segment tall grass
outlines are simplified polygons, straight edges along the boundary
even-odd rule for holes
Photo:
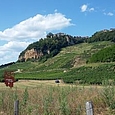
[[[25,89],[11,88],[13,89],[0,90],[0,113],[2,113],[4,115],[13,115],[13,108],[14,102],[15,100],[19,100],[19,114],[22,115],[86,115],[85,104],[88,101],[92,101],[94,106],[94,114],[97,115],[111,115],[114,113],[113,110],[115,109],[114,102],[115,102],[114,95],[115,93],[113,89],[115,88],[113,86],[110,92],[109,89],[105,87],[103,88],[99,88],[92,86],[87,88],[83,86],[84,87],[72,86],[63,86],[63,87],[58,85],[56,86],[52,86],[40,85],[35,88],[29,87],[23,88]]]

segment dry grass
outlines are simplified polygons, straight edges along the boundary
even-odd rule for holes
[[[94,114],[97,115],[115,115],[111,113],[110,112],[108,108],[103,100],[101,96],[102,88],[101,88],[97,86],[80,86],[64,84],[61,80],[59,84],[55,83],[55,80],[48,80],[44,81],[34,80],[22,80],[15,83],[13,88],[6,87],[4,83],[0,83],[0,115],[13,115],[13,102],[17,99],[19,100],[20,106],[20,115],[86,115],[85,104],[88,101],[92,101],[94,106]]]
[[[75,86],[71,84],[66,84],[61,80],[59,80],[59,83],[55,83],[55,80],[19,80],[19,81],[14,83],[14,85],[13,89],[16,88],[22,88],[31,87],[31,88],[35,87],[35,88],[41,85],[48,86]],[[6,87],[4,83],[0,83],[0,89],[6,89],[10,87]]]

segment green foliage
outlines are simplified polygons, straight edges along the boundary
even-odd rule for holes
[[[106,31],[100,31],[93,34],[95,35],[93,35],[88,39],[87,40],[89,43],[101,41],[110,41],[115,42],[115,30],[112,31],[108,30]]]
[[[103,89],[102,94],[102,98],[107,105],[110,109],[115,109],[115,90],[114,86],[107,86]]]
[[[110,64],[106,63],[108,64],[102,64],[92,67],[94,66],[86,66],[85,68],[85,66],[77,68],[74,68],[69,70],[68,69],[65,73],[63,69],[55,70],[51,69],[53,70],[45,71],[31,72],[27,72],[19,73],[15,74],[15,77],[19,79],[26,79],[43,80],[48,80],[63,79],[64,82],[67,83],[74,83],[78,82],[80,84],[103,84],[105,80],[115,80],[114,68],[115,64],[113,63],[114,64]]]
[[[92,56],[89,60],[88,62],[92,63],[93,61],[93,63],[98,62],[114,62],[115,60],[115,45],[113,45],[113,46],[105,48],[92,55]]]
[[[67,92],[69,92],[71,88],[69,87],[65,87],[67,88],[61,88],[59,96],[59,100],[58,98],[59,102],[59,107],[62,115],[70,115],[71,113],[68,102],[67,96],[69,93]]]
[[[29,96],[28,90],[27,87],[24,91],[23,96],[23,106],[26,106],[27,104],[27,103]]]
[[[23,62],[25,61],[24,55],[27,50],[35,49],[37,52],[42,54],[44,55],[42,55],[37,59],[27,59],[30,61],[40,61],[44,62],[48,60],[46,59],[53,57],[58,54],[61,50],[63,48],[77,44],[79,44],[85,42],[92,43],[102,41],[109,41],[114,42],[115,40],[115,30],[104,30],[106,31],[101,31],[94,33],[95,34],[90,37],[91,38],[79,37],[74,37],[70,35],[68,35],[61,33],[55,34],[49,33],[44,39],[42,38],[38,41],[31,44],[23,51],[20,53],[19,57],[23,57],[20,61]]]
[[[46,60],[51,57],[55,56],[56,55],[60,52],[61,48],[62,48],[76,44],[81,43],[85,42],[84,41],[84,38],[80,37],[76,38],[77,37],[73,37],[69,35],[65,35],[64,33],[64,35],[60,35],[56,34],[54,35],[51,33],[50,32],[47,36],[47,38],[42,39],[42,38],[38,41],[31,44],[23,51],[20,53],[19,57],[21,57],[22,55],[22,58],[27,50],[35,49],[38,53],[42,53],[44,55],[42,56],[43,58],[40,58],[39,61],[40,61],[43,59],[43,61],[45,56]],[[21,62],[25,61],[25,60],[23,57],[21,61],[20,59]]]
[[[84,84],[82,83],[89,84],[103,84],[104,81],[109,79],[114,80],[115,75],[114,74],[114,63],[86,63],[86,62],[92,55],[97,53],[103,49],[110,48],[111,44],[112,45],[114,46],[112,42],[106,41],[102,41],[104,42],[85,43],[75,45],[66,47],[67,48],[62,48],[60,52],[55,56],[51,58],[44,57],[41,62],[37,61],[17,62],[16,63],[0,69],[0,80],[1,78],[2,80],[4,71],[14,71],[15,73],[15,79],[42,80],[50,80],[61,79],[66,83],[75,83]],[[17,73],[17,70],[21,70],[19,71]]]
[[[92,67],[85,67],[85,66],[83,67],[71,69],[71,70],[65,73],[65,76],[67,77],[63,77],[64,82],[69,83],[73,83],[78,82],[80,84],[101,84],[99,85],[103,84],[103,81],[111,79],[111,80],[115,80],[115,77],[114,70],[115,72],[114,67],[115,65],[113,64],[103,64],[103,65]]]
[[[51,71],[46,71],[32,72],[28,72],[24,73],[23,71],[23,73],[19,73],[15,74],[15,77],[19,79],[23,79],[34,80],[52,80],[53,79],[54,80],[58,78],[62,79],[61,78],[63,73],[62,70],[51,70],[53,71],[49,70]]]

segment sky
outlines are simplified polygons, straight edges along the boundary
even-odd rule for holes
[[[39,41],[40,38],[45,38],[48,33],[51,32],[55,34],[60,32],[74,36],[91,36],[96,32],[105,29],[115,28],[115,0],[62,0],[0,0],[0,65],[12,62],[16,62],[18,59],[19,54],[30,44],[34,42]]]

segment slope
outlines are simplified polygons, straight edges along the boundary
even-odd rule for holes
[[[115,75],[114,74],[114,67],[115,63],[86,63],[89,58],[95,53],[104,48],[107,47],[111,46],[113,43],[108,41],[102,41],[104,42],[85,43],[83,43],[71,46],[66,47],[61,49],[60,53],[44,62],[38,62],[40,61],[33,62],[29,61],[25,62],[17,62],[5,68],[1,68],[0,71],[1,75],[0,75],[3,80],[3,75],[4,71],[14,71],[15,73],[15,78],[18,79],[30,79],[39,80],[62,79],[64,82],[69,83],[75,83],[76,81],[80,83],[91,84],[97,84],[95,83],[101,84],[107,79],[114,79]]]

